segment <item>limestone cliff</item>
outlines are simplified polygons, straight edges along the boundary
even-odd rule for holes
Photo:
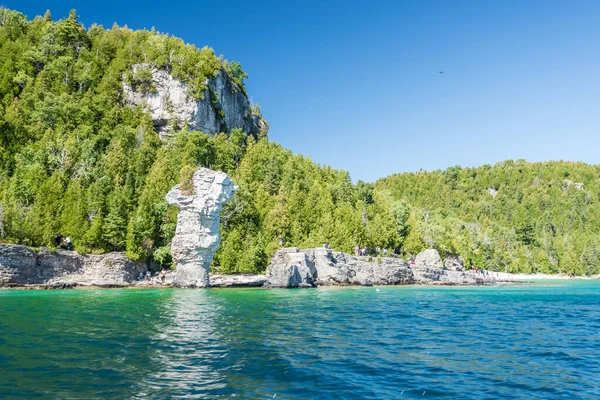
[[[180,128],[187,124],[189,130],[200,131],[210,135],[239,128],[243,129],[246,133],[256,135],[262,131],[268,131],[268,126],[262,118],[251,111],[249,100],[238,85],[231,80],[223,69],[219,71],[216,77],[207,81],[207,88],[203,93],[203,99],[197,100],[188,95],[186,84],[178,80],[165,71],[148,64],[136,64],[132,66],[133,73],[137,73],[141,69],[149,70],[151,74],[151,81],[147,84],[151,89],[132,86],[124,80],[123,85],[124,98],[127,104],[131,106],[143,105],[147,108],[161,137],[169,134],[168,123],[174,120]]]
[[[8,244],[0,244],[0,286],[44,285],[55,288],[70,287],[81,285],[103,286],[107,287],[128,285],[135,282],[137,276],[148,269],[145,263],[132,261],[122,253],[116,252],[99,255],[81,255],[76,252],[60,250],[53,251],[43,248],[36,251],[24,246]]]
[[[177,269],[174,280],[175,286],[194,287],[206,287],[210,285],[209,278],[209,269],[213,258],[220,244],[220,213],[224,204],[232,198],[236,188],[226,173],[203,168],[195,172],[192,179],[193,187],[193,193],[184,193],[177,184],[166,196],[167,201],[180,209],[177,222],[176,233],[171,244],[171,253]]]

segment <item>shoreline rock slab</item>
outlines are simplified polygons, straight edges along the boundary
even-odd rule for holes
[[[232,275],[221,275],[217,274],[211,276],[211,287],[223,288],[236,287],[262,287],[266,283],[267,279],[265,275],[244,274]]]
[[[25,246],[10,244],[0,244],[0,286],[10,286],[41,285],[50,288],[68,288],[80,285],[88,285],[101,287],[108,286],[125,286],[135,281],[140,272],[145,273],[148,269],[147,263],[131,261],[124,253],[115,252],[99,255],[81,255],[77,252],[61,250],[51,251],[46,248],[41,248],[37,251]]]
[[[168,203],[177,206],[179,210],[176,232],[171,244],[171,252],[176,268],[176,272],[173,282],[174,286],[193,287],[210,287],[209,269],[215,254],[221,242],[220,227],[220,214],[223,205],[231,199],[237,189],[226,173],[205,168],[201,168],[192,175],[193,193],[184,193],[177,184],[166,196]]]
[[[485,281],[469,272],[450,270],[446,269],[437,251],[430,249],[419,254],[413,265],[402,259],[391,257],[378,258],[368,257],[355,257],[342,252],[337,252],[324,248],[318,248],[303,250],[296,248],[283,248],[276,252],[266,272],[267,281],[264,286],[271,287],[288,287],[344,286],[351,285],[369,286],[376,285],[407,285],[414,284],[437,285],[478,285],[492,282],[492,280]]]

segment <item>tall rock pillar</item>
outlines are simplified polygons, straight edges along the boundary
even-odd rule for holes
[[[193,192],[189,193],[182,192],[179,184],[171,189],[166,197],[167,201],[180,209],[177,223],[176,232],[171,245],[171,252],[176,268],[174,284],[178,286],[191,287],[206,287],[210,285],[209,278],[209,268],[221,241],[220,228],[220,215],[223,205],[230,200],[237,189],[226,173],[205,168],[201,168],[193,174]]]

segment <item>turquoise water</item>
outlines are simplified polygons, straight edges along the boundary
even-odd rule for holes
[[[275,399],[392,398],[600,398],[600,282],[563,281],[504,287],[441,288],[423,287],[342,288],[306,290],[174,290],[168,289],[134,290],[0,291],[0,398],[175,398],[230,397]]]

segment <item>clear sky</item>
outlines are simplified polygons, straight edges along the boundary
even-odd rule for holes
[[[473,166],[520,158],[536,161],[564,159],[600,163],[600,1],[435,0],[393,1],[230,1],[122,1],[0,0],[1,5],[19,10],[31,18],[50,9],[54,19],[66,17],[74,7],[87,27],[95,21],[109,28],[114,22],[134,29],[154,27],[200,46],[208,45],[227,58],[240,62],[250,77],[247,82],[248,93],[260,106],[270,125],[270,138],[297,153],[307,155],[314,161],[350,171],[353,178],[371,181],[393,173],[444,168],[454,165]]]

